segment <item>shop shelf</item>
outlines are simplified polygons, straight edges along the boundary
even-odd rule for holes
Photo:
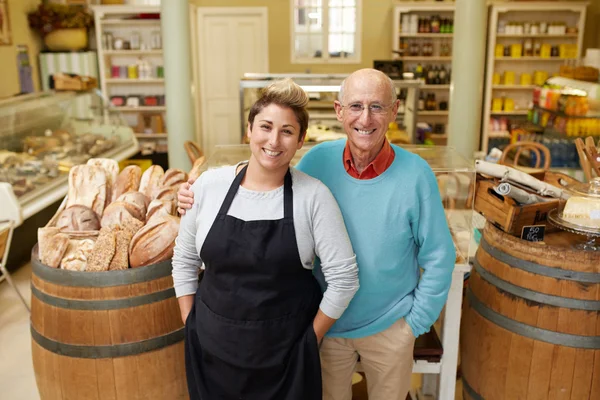
[[[572,58],[568,58],[552,57],[548,58],[540,57],[521,57],[517,58],[509,57],[496,57],[495,60],[498,61],[542,61],[546,62],[547,61],[562,62],[571,60],[575,60]]]
[[[115,107],[116,110],[123,112],[161,112],[166,111],[166,107],[164,106],[142,106],[138,107]]]
[[[424,56],[408,56],[404,57],[400,57],[401,60],[408,61],[449,61],[453,60],[451,56],[432,56],[428,57]]]
[[[450,33],[417,33],[413,34],[409,33],[401,33],[400,32],[399,37],[404,38],[452,38],[454,34]]]
[[[168,135],[167,133],[156,133],[150,134],[140,133],[136,133],[135,136],[139,139],[166,139]]]
[[[495,90],[531,90],[537,87],[535,86],[537,85],[494,85],[491,87]]]
[[[515,110],[513,111],[493,111],[492,110],[491,115],[527,115],[529,111],[527,110]]]
[[[450,113],[449,112],[448,110],[440,110],[428,111],[424,110],[418,112],[418,116],[446,116]]]
[[[548,34],[524,34],[520,35],[516,34],[499,34],[495,37],[500,38],[512,38],[516,39],[527,38],[577,38],[579,34],[566,34],[562,35]]]
[[[164,83],[164,79],[162,78],[140,79],[131,79],[113,78],[109,78],[104,81],[108,84],[160,84]]]
[[[422,86],[421,85],[421,89],[434,90],[449,90],[450,86],[449,84],[447,85],[435,85],[427,84]]]
[[[102,19],[100,21],[102,25],[119,25],[130,26],[151,25],[156,25],[160,26],[160,19]]]
[[[104,50],[102,54],[109,56],[127,56],[148,55],[162,55],[164,50],[158,49],[150,49],[148,50]]]

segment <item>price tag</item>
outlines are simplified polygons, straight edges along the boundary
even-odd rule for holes
[[[543,241],[544,237],[545,229],[545,225],[534,225],[530,226],[523,226],[521,234],[521,239],[524,240],[534,242]]]

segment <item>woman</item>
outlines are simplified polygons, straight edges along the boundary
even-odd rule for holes
[[[304,400],[321,399],[321,376],[318,346],[325,333],[343,312],[358,288],[358,274],[355,257],[337,204],[328,189],[319,181],[288,166],[297,151],[302,147],[308,123],[307,96],[299,86],[288,79],[270,84],[250,110],[247,131],[252,155],[247,163],[207,171],[193,184],[194,204],[182,219],[173,259],[173,279],[185,327],[186,369],[190,399]],[[311,271],[315,256],[319,257],[327,286],[323,294]],[[205,270],[198,289],[198,266],[204,263]]]

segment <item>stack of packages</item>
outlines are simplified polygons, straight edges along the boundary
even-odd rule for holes
[[[46,227],[38,229],[39,260],[50,267],[76,271],[110,271],[145,266],[171,259],[180,220],[176,212],[176,194],[180,185],[188,180],[188,173],[178,169],[170,169],[165,172],[159,165],[153,165],[143,173],[138,166],[128,166],[119,173],[118,163],[111,159],[90,159],[86,165],[77,165],[70,170],[68,195],[60,208]]]

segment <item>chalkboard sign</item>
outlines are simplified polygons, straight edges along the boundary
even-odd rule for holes
[[[524,240],[534,242],[543,241],[544,237],[545,229],[545,225],[534,225],[530,226],[523,226],[521,234],[521,239]]]

